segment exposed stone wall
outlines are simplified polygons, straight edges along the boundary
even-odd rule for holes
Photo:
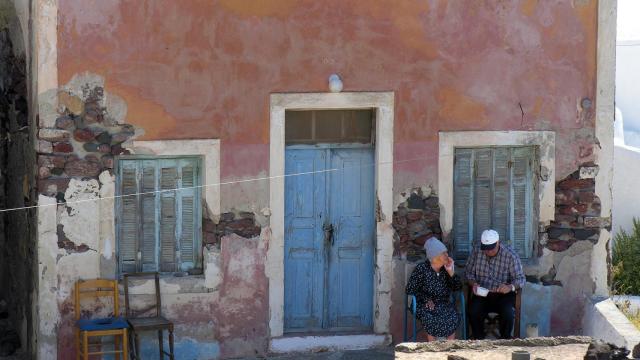
[[[260,225],[256,222],[255,214],[251,212],[240,212],[237,214],[233,212],[228,212],[220,215],[219,221],[217,224],[213,221],[203,217],[203,241],[204,245],[215,245],[219,247],[222,236],[235,234],[245,238],[252,238],[260,236],[261,229]]]
[[[405,202],[399,205],[393,216],[393,226],[396,232],[394,242],[394,256],[405,258],[410,261],[417,261],[424,258],[424,252],[423,247],[425,240],[431,236],[441,237],[441,231],[439,219],[440,213],[438,197],[432,194],[425,194],[422,189],[413,189]]]
[[[590,241],[594,244],[599,241],[600,229],[604,227],[610,229],[610,223],[600,218],[601,209],[600,200],[595,194],[595,172],[586,170],[594,167],[587,165],[556,184],[556,206],[555,219],[547,230],[546,235],[541,236],[541,244],[553,251],[565,251],[577,241]]]
[[[2,28],[0,32],[0,208],[20,208],[34,204],[34,169],[35,157],[31,135],[32,129],[28,112],[25,54],[16,54],[12,42],[10,30]],[[0,311],[5,313],[0,315],[0,356],[5,355],[21,343],[24,352],[31,353],[30,347],[33,343],[30,338],[33,334],[32,294],[34,290],[35,242],[35,213],[31,208],[0,213],[0,282],[3,290],[0,294],[0,302],[6,301],[6,307]],[[16,44],[21,49],[23,44]]]
[[[70,180],[74,178],[83,180],[96,179],[104,171],[113,172],[114,156],[129,153],[122,145],[136,135],[134,127],[128,124],[119,123],[117,117],[107,110],[106,104],[108,100],[102,86],[87,82],[76,88],[61,89],[57,94],[58,106],[58,117],[53,128],[40,127],[37,134],[38,138],[37,148],[38,156],[38,190],[40,194],[55,197],[60,202],[66,202],[65,195]],[[87,245],[74,243],[66,237],[63,224],[58,224],[58,246],[70,252],[81,252],[89,250]]]

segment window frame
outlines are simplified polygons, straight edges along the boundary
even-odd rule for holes
[[[156,267],[158,272],[163,275],[190,274],[194,269],[198,273],[202,273],[204,269],[202,249],[202,241],[203,237],[202,222],[203,210],[202,208],[203,184],[205,169],[203,168],[205,161],[204,156],[199,154],[187,155],[158,155],[137,154],[133,155],[122,155],[116,156],[114,160],[115,194],[114,208],[115,212],[115,250],[117,275],[121,276],[126,273],[122,271],[122,265],[120,256],[121,228],[123,211],[122,206],[121,161],[126,160],[141,161],[150,160],[155,161],[170,160],[179,161],[185,159],[196,160],[196,184],[194,184],[194,204],[195,210],[194,215],[194,237],[193,241],[194,261],[194,266],[190,269],[184,271],[180,269],[182,262],[177,262],[178,258],[176,253],[176,271],[161,271],[160,257],[156,255]],[[136,272],[143,272],[141,259],[139,255],[139,249],[142,239],[138,237],[136,247]],[[160,244],[156,244],[158,248],[156,251],[160,251]],[[161,193],[161,189],[156,190]]]
[[[456,187],[455,183],[456,175],[456,168],[455,163],[458,150],[469,150],[473,151],[472,162],[472,176],[471,191],[474,192],[476,167],[475,158],[475,152],[481,150],[510,149],[527,148],[531,149],[531,186],[528,190],[528,195],[531,202],[531,216],[528,224],[530,240],[528,246],[529,256],[520,258],[524,262],[534,261],[538,256],[539,246],[539,237],[538,230],[540,207],[539,191],[541,176],[540,171],[541,167],[540,154],[540,147],[536,145],[517,144],[519,145],[497,145],[475,146],[453,146],[452,187],[452,226],[451,230],[452,250],[454,258],[457,262],[465,262],[468,257],[463,258],[458,255],[457,245],[455,241],[455,207]],[[492,171],[491,180],[491,190],[493,195],[495,183],[494,175]],[[475,245],[474,243],[480,239],[472,239],[471,248],[469,255],[471,254]],[[469,206],[472,209],[475,207],[474,199],[472,196]],[[512,243],[508,244],[517,252],[519,251]],[[474,221],[473,216],[469,215],[472,223]],[[513,185],[510,180],[509,185],[511,190]],[[470,224],[470,227],[475,229],[475,224]],[[493,203],[491,213],[493,214]],[[472,215],[473,210],[469,210]]]

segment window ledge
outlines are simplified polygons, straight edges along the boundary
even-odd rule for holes
[[[185,294],[208,293],[213,292],[214,290],[205,286],[205,275],[195,275],[175,276],[171,274],[160,274],[160,290],[161,294]],[[151,295],[155,294],[154,278],[146,278],[144,279],[129,279],[129,294],[134,295]],[[123,285],[123,281],[121,280],[119,285]]]

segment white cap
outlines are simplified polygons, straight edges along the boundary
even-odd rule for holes
[[[481,249],[484,250],[492,250],[496,245],[499,240],[499,234],[494,230],[491,229],[483,231],[483,232],[481,236]]]

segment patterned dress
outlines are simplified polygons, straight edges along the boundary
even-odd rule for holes
[[[443,266],[438,273],[431,266],[429,262],[425,262],[418,265],[413,272],[406,287],[406,294],[416,296],[417,303],[416,311],[417,317],[423,325],[427,333],[435,337],[447,337],[455,332],[460,322],[460,315],[456,312],[456,307],[450,296],[452,292],[461,289],[462,285],[459,275],[449,276]],[[435,304],[435,308],[430,310],[424,306],[430,300]]]

